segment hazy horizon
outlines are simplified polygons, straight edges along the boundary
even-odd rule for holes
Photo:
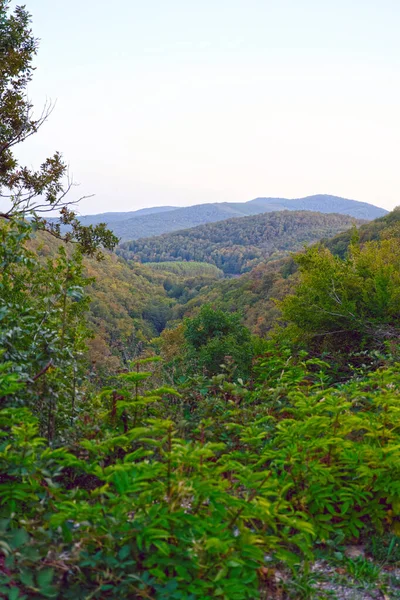
[[[249,0],[204,0],[201,4],[182,0],[144,2],[121,0],[113,10],[105,0],[61,3],[48,0],[30,0],[27,7],[33,17],[33,33],[41,39],[29,95],[38,114],[47,98],[57,102],[54,110],[45,126],[18,151],[22,161],[35,167],[56,150],[61,150],[79,187],[72,192],[74,196],[96,194],[79,205],[80,214],[138,210],[145,207],[169,205],[184,206],[213,202],[245,202],[258,196],[295,198],[324,193],[366,202],[391,210],[400,202],[396,199],[400,176],[397,161],[400,127],[398,108],[400,99],[399,42],[400,4],[394,0],[344,2]]]
[[[202,203],[193,203],[195,204],[179,205],[167,204],[151,205],[137,209],[117,210],[106,210],[95,213],[83,212],[78,206],[75,211],[81,216],[89,216],[95,214],[127,212],[134,212],[138,210],[149,208],[158,208],[164,206],[172,206],[177,209],[182,208],[186,208],[191,206],[195,206]],[[251,199],[241,201],[239,200],[232,201],[232,204],[238,203],[239,204],[245,203],[256,199],[257,198],[269,198],[287,200],[295,200],[304,198],[305,197],[290,198],[284,198],[283,196],[277,197],[279,196],[270,197],[272,196],[260,196],[260,195],[253,198],[249,198]],[[306,197],[321,195],[334,196],[331,194],[311,194]],[[344,198],[342,199],[358,201],[353,198]],[[204,202],[204,204],[211,204],[215,202],[211,201],[209,202]]]

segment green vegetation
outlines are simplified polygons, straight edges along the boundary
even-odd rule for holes
[[[302,259],[293,256],[261,263],[249,272],[238,278],[228,280],[203,288],[195,298],[189,300],[186,304],[176,306],[173,310],[172,320],[194,314],[202,304],[207,303],[226,311],[239,311],[244,317],[244,323],[255,334],[264,336],[269,334],[280,314],[276,300],[281,300],[289,294],[296,284],[298,279],[298,269]],[[369,241],[399,240],[400,235],[399,226],[400,212],[398,208],[386,216],[370,223],[360,226],[357,230],[351,229],[328,240],[324,239],[321,243],[335,255],[343,259],[347,257],[352,242],[354,247],[358,242],[362,246]],[[321,269],[326,267],[322,263],[322,249],[320,259],[316,258],[315,269],[316,277],[318,270],[317,262],[321,260]],[[395,246],[397,242],[392,242],[391,246]],[[384,251],[379,254],[384,257]]]
[[[217,279],[223,277],[223,272],[213,265],[206,262],[184,261],[169,262],[165,261],[163,262],[156,262],[152,263],[150,262],[146,263],[147,267],[154,269],[158,271],[167,272],[186,277],[190,276],[194,277],[203,275],[213,277]]]
[[[239,274],[249,270],[261,262],[272,257],[276,258],[290,251],[299,250],[305,245],[349,228],[354,224],[354,219],[345,215],[313,213],[306,211],[293,212],[289,211],[282,211],[228,220],[200,226],[193,229],[163,235],[158,237],[130,242],[121,245],[117,252],[125,258],[137,260],[141,262],[188,261],[203,261],[213,264],[227,274]]]
[[[339,537],[342,545],[369,538],[370,552],[378,558],[376,540],[387,539],[384,561],[396,560],[396,535],[400,533],[399,393],[396,320],[399,267],[397,244],[391,239],[354,246],[345,261],[318,246],[298,256],[297,284],[281,305],[288,326],[277,330],[271,343],[253,338],[237,316],[204,305],[196,317],[186,319],[180,328],[163,332],[160,355],[131,361],[122,373],[109,373],[106,386],[83,377],[90,368],[82,353],[90,322],[85,322],[87,280],[79,253],[68,257],[62,246],[53,262],[54,278],[49,277],[49,265],[19,242],[29,238],[32,225],[11,219],[2,229],[2,331],[4,352],[1,359],[0,468],[2,474],[0,522],[4,566],[0,572],[0,592],[6,597],[113,598],[119,596],[143,598],[266,598],[277,591],[277,581],[269,579],[269,569],[288,574],[279,586],[281,597],[321,597],[322,579],[302,571],[320,546],[327,549]],[[381,581],[383,565],[343,558],[340,566],[351,580],[368,587]],[[299,347],[298,326],[308,333]],[[380,330],[391,327],[391,337],[380,338]],[[361,352],[364,363],[347,366]],[[340,326],[346,338],[329,335]],[[334,312],[329,302],[338,302],[343,310]]]
[[[371,222],[360,226],[357,232],[357,239],[362,243],[370,241],[374,241],[389,237],[400,237],[399,225],[400,221],[400,208],[398,207],[388,214]],[[352,241],[354,231],[348,230],[328,240],[323,240],[325,245],[331,250],[333,254],[338,255],[344,258]]]
[[[397,226],[392,216],[376,225],[380,238],[362,243],[354,229],[346,256],[340,257],[321,244],[288,259],[259,266],[244,278],[219,282],[215,269],[189,263],[177,273],[125,262],[104,250],[104,243],[89,229],[89,245],[79,242],[67,245],[51,233],[38,232],[38,219],[22,219],[17,209],[0,219],[0,596],[8,600],[62,599],[233,600],[366,597],[374,589],[386,598],[399,598],[400,472],[400,357],[399,353],[400,267]],[[244,310],[259,296],[258,307],[269,306],[270,339],[257,337],[243,324],[241,314],[226,308],[234,302]],[[0,12],[15,44],[14,22],[3,1]],[[20,8],[15,17],[22,36],[26,34],[28,18]],[[202,300],[218,293],[223,309]],[[181,320],[177,311],[190,305],[194,313]],[[177,326],[165,328],[174,316]],[[2,169],[15,169],[10,160]],[[271,309],[275,292],[280,299]]]
[[[369,242],[362,247],[354,244],[350,247],[348,256],[344,259],[333,256],[328,249],[318,246],[295,258],[300,267],[301,279],[295,294],[287,297],[282,304],[283,318],[294,324],[299,338],[310,337],[311,344],[320,348],[340,347],[345,354],[365,347],[381,349],[387,344],[399,338],[400,296],[400,271],[397,266],[400,258],[400,247],[397,239],[388,239],[380,242]]]
[[[1,521],[5,567],[1,582],[3,594],[9,597],[15,587],[22,597],[133,597],[254,598],[268,592],[269,583],[260,577],[267,552],[274,563],[293,567],[311,558],[313,542],[337,537],[352,540],[371,532],[398,531],[400,485],[398,456],[398,367],[388,355],[385,367],[335,386],[329,365],[317,357],[310,359],[302,351],[297,356],[276,341],[256,364],[253,383],[237,379],[230,366],[248,358],[250,337],[236,317],[204,307],[197,318],[186,320],[184,335],[190,352],[197,355],[201,376],[194,374],[192,365],[178,378],[179,392],[164,383],[153,389],[148,383],[151,374],[161,377],[156,359],[137,360],[126,372],[112,378],[108,387],[92,394],[91,400],[68,402],[69,389],[58,399],[51,434],[47,428],[48,412],[40,409],[20,374],[35,358],[6,356],[2,366],[2,438],[0,466],[3,475]],[[54,398],[56,384],[76,359],[71,353],[65,358],[52,350],[54,372],[36,373],[39,396]],[[228,340],[244,351],[230,358],[224,373],[215,375],[208,368],[208,353],[217,351]],[[25,298],[27,314],[36,315],[38,300],[45,301],[48,291],[39,287]],[[75,322],[65,318],[64,306],[55,312],[69,337],[76,328]],[[64,294],[67,313],[84,299],[71,293]],[[371,577],[368,570],[350,564],[350,576]],[[38,274],[48,272],[34,261],[26,266]],[[84,281],[77,271],[72,291]],[[31,347],[32,336],[21,339],[21,346]],[[53,445],[38,437],[40,429]],[[14,243],[10,230],[5,245]],[[48,355],[37,358],[45,364]]]
[[[186,316],[193,316],[203,304],[209,304],[226,312],[239,312],[242,316],[243,322],[254,334],[264,336],[268,334],[274,326],[280,313],[276,303],[276,299],[282,299],[295,286],[297,266],[292,258],[288,258],[260,264],[249,272],[240,277],[227,279],[217,283],[213,282],[201,289],[197,295],[184,303],[176,304],[172,310],[171,322],[175,323]]]
[[[91,300],[87,320],[93,332],[93,337],[89,341],[89,359],[94,373],[101,374],[113,371],[137,356],[151,339],[159,334],[167,324],[175,319],[174,308],[191,301],[199,294],[202,289],[214,283],[222,274],[217,268],[206,263],[173,263],[165,265],[143,265],[122,260],[114,254],[104,252],[101,262],[89,257],[83,257],[83,271],[89,280],[87,290]],[[52,260],[58,253],[62,246],[60,241],[47,233],[41,232],[29,240],[29,248],[39,257],[41,264]]]
[[[186,372],[199,373],[204,372],[207,376],[216,375],[224,368],[229,368],[231,377],[234,373],[236,377],[249,377],[253,360],[256,350],[255,342],[251,338],[249,330],[242,325],[238,314],[227,314],[219,310],[214,310],[210,305],[204,305],[196,317],[187,319],[184,324],[185,351],[182,357]]]

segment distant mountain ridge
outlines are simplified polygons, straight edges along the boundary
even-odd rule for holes
[[[244,203],[230,202],[202,204],[186,207],[165,206],[141,209],[136,211],[98,214],[79,217],[83,225],[87,225],[105,222],[121,240],[125,241],[154,236],[232,218],[286,210],[309,210],[315,212],[345,214],[359,219],[370,220],[386,215],[388,211],[367,203],[330,195],[319,194],[297,199],[273,198],[256,198]]]

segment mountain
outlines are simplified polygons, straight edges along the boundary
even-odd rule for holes
[[[279,198],[257,198],[247,203],[248,205],[262,208],[267,205],[270,210],[308,210],[325,213],[336,213],[349,215],[359,219],[372,220],[387,214],[386,210],[364,202],[360,202],[330,195],[316,195],[308,197],[290,200]],[[281,208],[271,208],[278,205]]]
[[[109,212],[90,215],[83,215],[79,217],[81,224],[86,226],[90,225],[94,225],[105,222],[110,226],[117,223],[140,216],[151,215],[157,213],[162,213],[178,209],[177,207],[171,206],[162,206],[158,207],[145,208],[134,211],[124,212]]]
[[[288,210],[230,219],[214,223],[210,223],[186,230],[164,234],[160,236],[123,243],[116,252],[125,258],[143,262],[186,261],[208,262],[215,265],[226,274],[235,275],[248,271],[260,262],[272,257],[276,258],[289,252],[300,249],[304,245],[349,229],[356,221],[353,217],[337,214],[325,214],[308,211],[286,211]]]
[[[291,255],[276,260],[262,261],[249,272],[235,278],[226,278],[203,288],[198,295],[188,300],[184,305],[178,304],[173,309],[170,322],[178,324],[183,318],[195,314],[203,304],[209,303],[227,313],[238,311],[243,315],[243,322],[254,333],[261,336],[267,336],[280,316],[276,301],[281,300],[294,290],[297,282],[297,273],[298,267]],[[361,244],[371,241],[378,241],[390,238],[398,238],[400,244],[400,207],[386,215],[373,221],[362,224],[357,228],[358,238]],[[342,258],[345,257],[354,234],[353,228],[332,237],[327,236],[322,242],[332,253]]]
[[[129,212],[107,213],[80,217],[82,224],[87,225],[105,222],[122,241],[132,240],[185,229],[208,223],[216,222],[235,217],[239,217],[286,210],[307,210],[325,213],[336,213],[348,215],[360,219],[371,220],[385,215],[387,211],[373,205],[366,203],[330,195],[316,195],[297,199],[273,198],[257,198],[244,203],[229,202],[206,204],[178,208],[173,206],[147,208]]]

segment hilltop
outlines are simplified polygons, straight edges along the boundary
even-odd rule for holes
[[[181,208],[170,206],[148,208],[127,212],[105,213],[85,216],[81,216],[80,220],[83,225],[93,225],[103,222],[123,241],[149,237],[189,228],[208,223],[216,222],[232,218],[286,210],[306,210],[327,213],[336,213],[348,215],[359,219],[372,220],[387,214],[386,210],[367,203],[330,195],[319,194],[302,198],[294,199],[259,197],[244,203],[230,202],[203,204]]]
[[[210,223],[186,230],[165,234],[160,236],[123,243],[116,252],[127,259],[132,259],[143,263],[173,261],[199,261],[211,263],[220,269],[226,274],[235,275],[248,271],[259,263],[272,257],[277,258],[293,251],[301,249],[303,245],[315,242],[323,237],[330,237],[352,227],[357,221],[350,216],[337,214],[325,214],[308,211],[290,211],[286,210],[230,219],[214,223]]]

